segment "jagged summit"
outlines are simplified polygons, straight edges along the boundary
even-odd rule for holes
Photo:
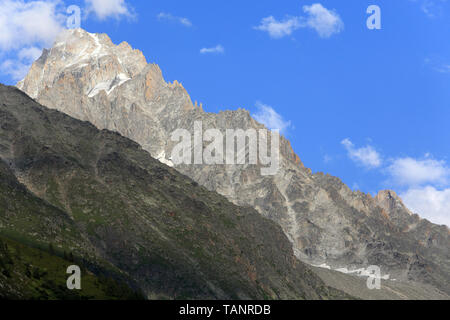
[[[379,205],[383,208],[389,212],[391,212],[395,210],[400,210],[407,213],[411,215],[413,214],[404,204],[402,200],[394,191],[390,190],[382,190],[377,194],[375,198]]]
[[[121,279],[134,288],[139,288],[148,299],[245,299],[348,299],[348,295],[328,287],[302,263],[295,259],[290,243],[278,225],[261,217],[254,209],[235,206],[217,193],[208,191],[187,177],[155,160],[136,143],[118,134],[105,130],[100,131],[90,124],[41,106],[16,88],[0,86],[0,241],[7,235],[33,248],[53,248],[49,253],[72,251],[77,265],[89,267],[89,271],[102,277]],[[64,289],[66,282],[65,270],[74,260],[58,264],[44,256],[33,253],[34,259],[26,268],[36,270],[36,262],[44,270],[59,273],[43,278],[48,272],[39,272],[39,276],[26,275],[24,257],[29,249],[13,250],[16,263],[7,262],[4,255],[4,245],[0,242],[0,298],[10,291],[18,295],[38,293],[36,298],[52,299],[51,292],[55,290],[66,299],[71,298]],[[94,279],[83,268],[82,293],[88,299],[104,299],[108,296],[93,296]],[[104,286],[108,295],[125,294],[124,288],[115,288],[111,280]],[[6,277],[5,266],[12,271]],[[8,284],[14,281],[12,289]]]
[[[289,141],[280,137],[280,168],[274,176],[262,176],[259,165],[176,165],[176,169],[209,189],[219,193],[238,205],[254,207],[264,216],[277,222],[291,241],[297,258],[315,265],[326,264],[334,268],[358,269],[374,264],[381,266],[383,273],[400,280],[412,279],[428,282],[447,289],[450,294],[450,252],[450,235],[447,227],[437,226],[412,214],[392,191],[381,192],[376,198],[360,192],[354,192],[338,178],[322,174],[313,174],[293,151]],[[212,128],[224,131],[228,129],[264,128],[243,109],[218,113],[207,113],[192,103],[190,96],[179,82],[167,83],[157,65],[147,64],[141,52],[131,49],[127,44],[113,45],[106,35],[91,34],[79,29],[69,32],[63,41],[59,40],[36,61],[25,79],[17,86],[44,105],[62,111],[73,117],[91,122],[98,128],[116,131],[137,142],[154,157],[173,167],[170,157],[175,143],[171,141],[171,134],[177,129],[186,129],[193,133],[194,122],[201,121],[204,130]]]
[[[57,38],[53,46],[50,50],[45,49],[39,59],[33,64],[29,73],[26,78],[16,85],[21,89],[30,93],[31,97],[35,98],[39,96],[42,90],[53,87],[59,79],[60,73],[68,73],[89,74],[87,81],[82,82],[84,93],[91,97],[104,90],[109,94],[116,87],[135,76],[144,69],[147,64],[146,60],[141,51],[132,49],[128,43],[124,42],[116,46],[106,34],[93,34],[82,29],[64,30]]]
[[[165,140],[160,135],[150,136],[147,127],[156,127],[155,132],[159,131],[157,117],[161,113],[196,109],[186,91],[178,81],[171,83],[166,82],[158,65],[148,64],[142,52],[134,49],[125,41],[116,46],[106,34],[89,33],[81,28],[63,31],[57,38],[52,48],[44,50],[40,58],[34,62],[27,76],[17,84],[18,88],[48,107],[58,109],[78,119],[89,121],[98,127],[120,132],[138,142],[156,157],[163,152],[158,145]],[[160,158],[169,165],[169,160]],[[169,110],[164,110],[169,103]]]

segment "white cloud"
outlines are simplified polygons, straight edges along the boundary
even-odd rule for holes
[[[211,48],[202,48],[200,51],[201,54],[206,54],[210,53],[223,54],[225,53],[225,50],[223,46],[219,44],[219,45],[216,46]]]
[[[8,59],[0,64],[0,70],[4,73],[10,75],[14,81],[22,80],[27,74],[32,63],[41,55],[42,51],[41,49],[34,47],[28,47],[20,50],[17,55],[17,59]]]
[[[333,161],[333,157],[327,154],[326,153],[323,157],[323,162],[327,164]]]
[[[26,47],[28,48],[24,48],[19,51],[18,56],[20,60],[34,61],[39,58],[42,53],[42,50],[36,47]]]
[[[24,1],[18,0],[14,1],[8,0],[0,0],[0,51],[7,51],[21,48],[25,46],[36,45],[45,46],[51,44],[56,36],[62,29],[63,24],[65,21],[65,16],[60,13],[62,2],[58,0],[48,1]]]
[[[317,3],[310,6],[303,6],[303,10],[308,16],[306,19],[306,25],[314,30],[318,33],[320,37],[327,38],[336,33],[341,32],[344,28],[344,24],[339,15],[335,11],[329,10],[324,7],[319,3]]]
[[[275,130],[279,129],[280,133],[285,133],[288,128],[292,126],[290,121],[285,121],[282,116],[275,111],[272,107],[261,103],[257,101],[256,106],[259,110],[253,116],[257,121],[265,125],[269,130]]]
[[[441,73],[450,73],[450,64],[443,64],[435,68],[435,70]]]
[[[87,10],[89,13],[92,12],[96,15],[99,20],[104,20],[110,17],[117,19],[119,19],[123,16],[131,17],[132,16],[129,5],[123,0],[85,0]]]
[[[430,18],[435,18],[443,15],[444,11],[446,10],[444,7],[447,0],[423,0],[420,7],[423,13]]]
[[[282,21],[278,21],[272,16],[268,16],[270,17],[263,18],[260,25],[254,28],[254,29],[268,32],[269,36],[276,39],[281,38],[285,36],[291,35],[293,31],[301,27],[300,20],[298,17],[293,17],[287,18]]]
[[[419,186],[432,183],[433,184],[443,185],[447,183],[450,175],[450,169],[447,167],[445,162],[432,159],[427,159],[419,160],[408,157],[404,158],[400,158],[393,160],[392,164],[388,167],[388,171],[394,184],[406,186]]]
[[[434,223],[445,224],[450,227],[450,190],[449,186],[450,170],[445,161],[441,161],[430,158],[432,156],[427,154],[424,159],[416,159],[409,157],[393,159],[386,172],[390,175],[389,182],[405,190],[399,194],[406,206],[412,211]]]
[[[4,73],[11,76],[12,80],[17,80],[21,79],[25,76],[34,60],[41,54],[42,48],[51,46],[57,36],[64,30],[68,16],[66,10],[66,4],[61,0],[37,0],[33,1],[15,0],[0,0],[0,57],[2,60],[0,63],[0,70]],[[94,12],[98,18],[103,19],[111,16],[117,18],[124,15],[131,16],[129,8],[124,0],[85,0],[87,12]]]
[[[361,148],[356,148],[352,142],[348,139],[344,139],[341,143],[347,149],[349,157],[358,163],[371,168],[379,168],[381,173],[387,174],[389,177],[386,182],[396,187],[400,191],[398,192],[404,203],[412,212],[416,213],[434,223],[450,225],[450,168],[445,161],[440,161],[432,158],[431,154],[427,153],[423,159],[415,159],[410,157],[396,158],[385,161],[385,166],[382,167],[383,162],[378,152],[371,145]]]
[[[424,60],[424,64],[432,69],[437,72],[442,73],[450,73],[450,63],[447,61],[446,61],[440,57],[435,57],[431,58],[427,58]]]
[[[9,59],[1,63],[0,67],[0,71],[10,76],[14,81],[18,81],[23,79],[25,77],[29,70],[31,64],[26,64],[20,61]]]
[[[165,20],[175,22],[177,22],[187,27],[191,27],[192,26],[192,22],[187,18],[183,17],[178,17],[168,13],[167,13],[162,12],[157,15],[158,20]]]
[[[43,47],[47,47],[51,45],[56,37],[63,29],[66,17],[64,3],[58,0],[40,1],[22,1],[0,0],[0,50],[1,56],[5,59],[0,64],[0,70],[11,77],[15,81],[23,79],[30,67],[33,61],[37,59],[40,55]]]
[[[450,189],[438,190],[430,185],[425,187],[417,188],[412,188],[401,194],[400,195],[407,207],[412,211],[419,214],[423,218],[425,218],[434,223],[445,224],[450,227]]]
[[[323,38],[328,38],[340,32],[344,29],[344,24],[339,15],[333,10],[325,9],[320,3],[316,3],[309,6],[303,6],[303,10],[306,15],[304,16],[291,16],[279,21],[272,16],[267,17],[262,19],[259,26],[254,27],[254,29],[267,32],[271,38],[277,39],[291,35],[296,30],[302,28],[309,28],[313,29]]]
[[[421,7],[422,12],[423,12],[429,17],[433,17],[436,15],[433,13],[434,9],[435,4],[431,1],[424,1]]]
[[[346,149],[350,158],[357,163],[365,167],[370,168],[377,168],[381,166],[382,160],[380,155],[372,146],[368,145],[360,148],[356,148],[352,142],[347,138],[340,142]]]

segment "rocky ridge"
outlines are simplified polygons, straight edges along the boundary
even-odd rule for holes
[[[303,261],[315,265],[326,264],[334,268],[358,269],[373,265],[381,265],[383,273],[401,281],[413,280],[429,283],[450,294],[450,240],[448,227],[435,225],[410,212],[392,191],[382,191],[376,197],[351,190],[337,178],[320,173],[313,174],[301,161],[285,138],[280,137],[280,168],[275,176],[264,176],[260,174],[261,165],[175,165],[176,169],[210,190],[218,192],[237,205],[254,207],[260,214],[277,222],[282,228],[292,243],[296,256]],[[192,132],[195,121],[201,121],[204,129],[263,129],[263,125],[254,120],[246,110],[226,111],[216,114],[207,112],[193,104],[187,92],[179,82],[167,83],[157,65],[147,64],[141,52],[134,50],[125,43],[115,46],[106,35],[91,34],[81,29],[65,32],[51,49],[44,51],[43,55],[34,63],[28,75],[17,86],[42,104],[61,111],[81,120],[89,121],[99,128],[115,131],[137,142],[154,157],[173,167],[170,156],[175,143],[170,140],[171,132],[182,127]]]
[[[351,297],[326,285],[306,265],[296,259],[290,243],[279,226],[250,208],[237,207],[217,193],[209,191],[184,175],[154,159],[136,143],[114,132],[96,129],[92,124],[75,119],[58,111],[41,106],[17,88],[0,85],[0,205],[0,238],[6,237],[31,246],[71,252],[95,273],[102,269],[101,277],[116,275],[150,299],[346,299]],[[66,272],[51,275],[63,285],[67,278]],[[0,276],[0,297],[5,293],[2,289],[9,281]],[[24,260],[26,256],[18,254],[17,260]],[[20,288],[18,296],[27,296]],[[24,291],[31,287],[24,285]],[[43,295],[36,298],[47,298]]]

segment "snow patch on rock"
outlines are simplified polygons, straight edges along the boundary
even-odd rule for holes
[[[98,83],[98,84],[87,93],[89,98],[91,98],[95,96],[102,91],[104,91],[109,95],[116,88],[120,86],[124,83],[131,79],[126,75],[122,73],[119,73],[115,78],[111,80]]]
[[[346,274],[352,274],[361,277],[370,277],[368,276],[374,277],[375,275],[374,274],[369,272],[367,269],[361,268],[353,270],[350,270],[346,267],[337,268],[335,269],[324,263],[325,264],[318,265],[314,265],[312,266],[317,267],[325,269],[337,271]],[[388,274],[386,275],[382,275],[381,274],[380,279],[384,280],[388,280],[390,279],[390,275]]]
[[[164,149],[160,154],[155,157],[158,160],[162,163],[163,163],[169,166],[169,167],[173,167],[174,166],[173,162],[169,159],[166,159],[166,155]]]

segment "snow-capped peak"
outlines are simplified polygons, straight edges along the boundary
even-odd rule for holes
[[[109,95],[115,89],[141,72],[148,65],[141,51],[133,50],[126,42],[116,46],[106,34],[90,33],[82,29],[64,30],[57,38],[51,50],[44,50],[43,54],[33,65],[26,78],[17,84],[19,88],[27,92],[31,92],[33,98],[38,98],[42,89],[54,87],[62,76],[75,79],[79,90],[89,97],[93,97],[103,90]]]

